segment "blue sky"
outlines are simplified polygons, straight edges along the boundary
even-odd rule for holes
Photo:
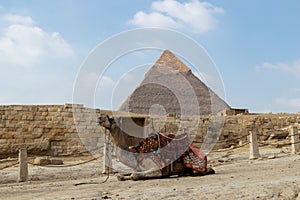
[[[12,0],[8,1],[0,0],[0,88],[1,92],[0,104],[61,104],[72,101],[73,86],[78,72],[82,63],[89,54],[97,45],[113,35],[135,28],[148,27],[159,27],[172,29],[186,34],[204,47],[215,63],[223,80],[227,102],[233,107],[249,108],[251,112],[287,112],[294,113],[300,111],[300,42],[299,38],[300,30],[298,19],[300,19],[300,2],[296,0],[267,0],[263,1],[257,0],[248,1],[232,0],[228,1],[222,0],[201,1],[197,0],[178,1],[172,0],[151,1],[147,0],[124,0],[96,1],[46,0],[42,1],[34,0],[23,1]],[[130,80],[132,85],[137,84],[143,78],[140,74],[145,72],[162,52],[149,50],[142,53],[137,53],[120,59],[101,81],[95,95],[96,107],[105,108],[110,108],[109,97],[112,89],[116,87],[118,80],[117,74],[125,80]],[[128,76],[123,76],[118,67],[125,63],[127,71],[137,66],[143,66]],[[134,88],[129,88],[118,100],[120,101]],[[100,78],[92,74],[86,80]]]

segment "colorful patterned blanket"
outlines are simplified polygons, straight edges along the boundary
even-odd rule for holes
[[[162,169],[167,167],[174,162],[184,162],[185,166],[199,172],[206,172],[207,164],[207,160],[206,156],[199,148],[192,144],[190,142],[186,134],[175,135],[171,134],[165,135],[153,133],[148,136],[149,137],[140,141],[138,145],[131,148],[131,152],[133,152],[136,156],[137,161],[141,163],[144,158],[150,158]]]

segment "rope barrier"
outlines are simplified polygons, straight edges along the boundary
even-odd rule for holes
[[[79,155],[77,156],[87,153],[91,153],[99,150],[99,148],[95,148],[93,149],[84,151],[76,153],[72,153],[60,155],[63,156],[67,156],[65,157],[70,156],[75,156]],[[32,153],[28,152],[27,154],[33,156],[33,157],[38,156],[47,156],[47,155],[39,153]]]
[[[210,151],[214,153],[214,152],[218,153],[216,152],[224,152],[233,150],[241,148],[251,143],[249,142],[247,142],[239,146],[237,146],[233,148],[223,149]]]
[[[229,142],[227,143],[234,142],[238,142],[235,140],[237,140],[248,137],[248,135],[243,136],[239,137],[229,140],[223,139],[224,140],[219,140],[215,142],[206,142],[206,143],[210,144],[215,143],[220,143]],[[203,142],[201,142],[193,141],[193,143],[205,143]]]
[[[284,145],[290,145],[293,143],[281,143],[283,144],[277,143],[270,143],[262,142],[258,142],[258,144],[265,145],[266,146],[270,145],[271,146]]]
[[[292,144],[299,144],[300,142],[300,141],[293,143],[289,143]]]
[[[238,138],[230,139],[232,140],[228,142],[230,142],[240,139],[248,137],[248,135],[243,135],[245,136],[236,137]],[[218,141],[228,141],[225,139],[221,140]]]
[[[98,158],[89,159],[91,160],[84,161],[80,163],[73,164],[67,165],[48,165],[42,166],[37,164],[31,163],[33,162],[28,162],[28,164],[30,164],[34,166],[36,166],[48,168],[63,168],[76,166],[84,164],[97,160],[97,159],[101,157],[96,157]]]
[[[260,144],[266,146],[270,145],[270,146],[285,145],[299,144],[300,142],[299,140],[299,142],[291,143],[292,142],[286,143],[281,143],[283,144],[277,143],[272,143],[258,142]]]
[[[291,135],[286,136],[288,137],[297,136],[299,136],[300,134],[295,134]]]
[[[98,158],[89,159],[91,160],[84,161],[80,163],[73,164],[67,165],[47,165],[43,166],[36,164],[33,163],[28,161],[28,164],[30,164],[34,166],[44,167],[48,168],[52,168],[59,167],[57,168],[71,167],[80,165],[88,163],[98,159],[99,158],[101,157],[96,157]],[[20,163],[18,162],[17,162],[13,164],[12,165],[1,168],[0,169],[1,170],[14,166]]]
[[[3,170],[17,165],[18,164],[20,163],[18,162],[15,163],[11,165],[0,168],[0,170]]]
[[[269,145],[264,143],[258,142],[259,145],[263,147],[266,146],[267,146]]]
[[[5,159],[3,160],[0,159],[0,163],[9,162],[18,161],[18,158],[10,158],[6,160]]]

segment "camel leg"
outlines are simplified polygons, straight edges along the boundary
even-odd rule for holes
[[[131,175],[131,179],[134,180],[142,180],[156,178],[162,178],[162,174],[160,170],[155,170],[151,169],[143,172],[135,172]]]

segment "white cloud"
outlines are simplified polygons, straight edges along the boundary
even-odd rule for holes
[[[99,82],[99,87],[105,88],[106,87],[110,87],[114,85],[114,81],[109,77],[105,76],[103,76]]]
[[[67,59],[74,58],[74,52],[72,48],[64,39],[58,32],[49,33],[44,30],[40,27],[36,25],[32,18],[28,16],[23,16],[7,14],[2,18],[11,23],[1,31],[0,38],[0,63],[3,67],[5,65],[9,66],[13,65],[14,66],[29,67],[38,64],[44,64],[50,61],[58,59]]]
[[[277,100],[276,98],[276,103],[279,105],[292,108],[296,110],[294,111],[300,111],[300,98],[278,98]]]
[[[84,73],[81,77],[78,77],[78,83],[79,83],[81,87],[88,89],[95,89],[98,83],[99,90],[100,89],[101,89],[109,87],[111,88],[114,84],[114,82],[110,77],[106,76],[102,76],[100,80],[98,79],[100,78],[98,74],[94,72]]]
[[[33,19],[29,16],[14,15],[12,14],[7,14],[3,16],[3,20],[9,22],[13,24],[17,24],[30,25],[34,25],[35,23]]]
[[[137,12],[134,16],[128,23],[140,27],[154,27],[171,28],[175,28],[182,29],[197,33],[204,33],[216,27],[218,22],[214,16],[216,14],[221,14],[225,12],[222,8],[216,7],[209,3],[198,0],[192,0],[188,2],[182,3],[175,0],[165,0],[161,1],[154,1],[151,6],[151,13],[146,13],[142,11]]]
[[[290,73],[299,77],[300,77],[300,60],[296,60],[296,61],[289,63],[281,63],[273,64],[266,62],[261,65],[262,66],[257,67],[258,70],[262,70],[264,69],[280,71]]]
[[[133,18],[129,23],[130,23],[137,26],[156,27],[178,28],[179,28],[180,25],[169,16],[166,16],[162,14],[157,12],[153,12],[148,14],[141,11],[140,11],[136,13]]]
[[[124,76],[123,75],[123,80],[127,82],[133,82],[135,79],[136,78],[132,75],[128,73]]]

